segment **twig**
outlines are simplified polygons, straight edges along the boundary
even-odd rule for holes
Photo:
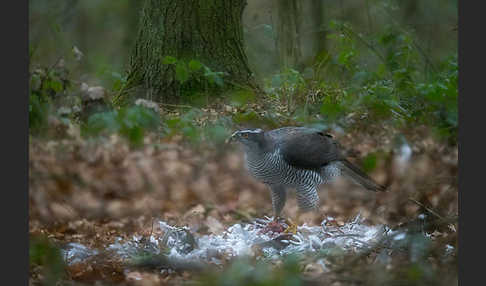
[[[351,29],[347,28],[346,26],[342,25],[343,30],[344,30],[349,33],[355,37],[372,51],[384,64],[386,64],[386,60],[385,59],[373,45],[369,43],[358,34]]]
[[[412,39],[412,44],[417,50],[421,55],[429,66],[431,67],[434,72],[437,72],[437,69],[425,52],[415,41],[415,40]],[[382,9],[382,10],[395,25],[400,30],[405,33],[407,33],[407,31],[400,27],[400,26],[390,13],[384,9]]]
[[[437,213],[431,209],[427,207],[418,201],[412,198],[408,198],[408,199],[421,207],[422,207],[429,212],[437,217],[442,220],[444,220],[444,218]]]
[[[49,72],[59,63],[62,58],[62,54],[61,56],[59,56],[57,60],[53,63],[55,64],[53,64],[46,69],[46,74],[47,76]]]

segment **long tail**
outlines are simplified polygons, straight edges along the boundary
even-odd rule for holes
[[[371,191],[386,191],[386,187],[379,184],[370,177],[364,172],[356,166],[347,160],[345,159],[339,161],[339,166],[341,170],[342,174],[349,178],[356,183]]]

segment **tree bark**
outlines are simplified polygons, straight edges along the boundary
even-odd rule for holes
[[[246,4],[246,0],[146,0],[142,9],[137,39],[131,55],[125,91],[135,87],[141,87],[149,99],[163,101],[176,101],[184,91],[208,88],[208,85],[196,80],[190,80],[182,84],[176,80],[174,65],[163,64],[163,59],[168,55],[184,61],[197,60],[216,72],[223,72],[227,74],[224,78],[225,87],[237,85],[256,87],[243,47],[243,29],[241,20],[243,11]]]
[[[299,0],[277,0],[278,24],[278,38],[277,42],[279,53],[281,68],[296,68],[300,61],[302,55],[300,43],[300,16],[301,8]]]
[[[317,54],[324,50],[326,43],[326,33],[324,30],[324,22],[323,7],[324,9],[323,1],[311,1],[312,16],[312,20],[314,28],[317,31],[313,34],[314,42],[314,54],[318,55]]]

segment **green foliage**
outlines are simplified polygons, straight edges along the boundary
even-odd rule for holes
[[[68,72],[64,68],[52,67],[50,68],[40,68],[35,70],[30,73],[29,84],[29,131],[34,134],[39,135],[45,132],[47,128],[48,118],[52,103],[54,99],[60,98],[61,95],[65,96],[68,89],[71,83],[67,76]]]
[[[271,80],[271,87],[275,89],[294,90],[301,88],[304,83],[304,80],[302,76],[299,71],[296,70],[291,68],[286,68],[280,73],[273,76]]]
[[[238,91],[233,91],[229,96],[231,105],[235,106],[236,107],[240,107],[244,106],[249,103],[255,101],[256,97],[254,93],[250,91],[246,90],[236,90]]]
[[[53,98],[57,96],[64,95],[68,89],[71,85],[71,81],[68,77],[69,73],[67,69],[62,66],[60,67],[56,65],[52,67],[40,68],[30,72],[29,85],[29,91],[30,95],[34,95],[44,99],[47,98]]]
[[[231,133],[228,128],[226,128],[222,123],[216,122],[218,123],[211,123],[204,127],[204,136],[214,144],[221,146],[225,141],[231,134]]]
[[[196,118],[201,116],[201,110],[193,108],[187,112],[180,116],[175,117],[167,119],[164,122],[165,127],[164,130],[164,135],[168,136],[172,136],[177,134],[181,134],[192,143],[199,143],[201,139],[200,128],[194,122]]]
[[[364,159],[363,157],[362,168],[364,172],[368,173],[376,168],[377,164],[377,154],[373,153],[369,153]]]
[[[112,82],[112,90],[117,92],[118,91],[122,90],[122,89],[125,85],[127,81],[127,75],[123,75],[115,71],[112,71],[108,74],[110,74]]]
[[[202,126],[195,123],[204,116],[202,110],[193,107],[192,109],[180,116],[170,118],[166,119],[163,123],[165,127],[163,133],[163,135],[168,137],[180,134],[192,144],[198,147],[204,140],[204,142],[218,146],[224,143],[231,133],[230,129],[227,127],[228,123],[225,117],[220,117],[217,121],[211,122],[211,121]]]
[[[354,71],[356,68],[356,62],[355,60],[358,54],[358,50],[356,48],[356,44],[354,40],[350,37],[348,32],[351,28],[350,24],[344,23],[340,23],[336,21],[330,21],[329,27],[332,29],[337,29],[338,31],[336,33],[330,34],[326,37],[331,40],[334,40],[336,47],[337,53],[334,58],[335,63],[340,66],[346,70],[350,71]]]
[[[203,66],[203,64],[198,61],[194,60],[190,60],[188,64],[189,69],[194,72],[199,71]]]
[[[269,113],[261,115],[253,110],[249,110],[240,113],[236,113],[232,118],[233,123],[241,125],[256,126],[271,128],[275,128],[280,125],[276,118],[273,114]]]
[[[43,237],[39,237],[31,237],[29,243],[29,262],[30,268],[37,266],[42,266],[44,274],[44,281],[45,285],[55,285],[57,281],[63,277],[65,265],[62,257],[60,249],[53,245],[47,238]]]
[[[439,73],[431,82],[418,84],[415,88],[417,95],[423,103],[422,108],[416,111],[421,118],[425,121],[432,120],[435,124],[438,134],[446,138],[456,141],[458,124],[458,72],[457,55],[445,62],[444,72]]]
[[[139,106],[131,106],[129,107],[123,107],[117,110],[113,110],[109,111],[96,113],[90,116],[87,121],[82,130],[84,135],[99,135],[103,133],[118,133],[130,141],[131,144],[135,146],[140,146],[143,142],[144,134],[149,130],[155,130],[159,125],[159,115],[151,109]]]
[[[34,134],[41,134],[46,131],[48,125],[49,105],[46,100],[42,100],[39,96],[35,95],[29,95],[29,131]]]
[[[190,71],[184,62],[180,61],[176,63],[175,69],[176,75],[176,79],[182,84],[188,80],[190,75]]]
[[[414,125],[418,123],[433,126],[440,135],[454,143],[457,132],[457,56],[453,56],[437,66],[433,65],[418,45],[412,32],[395,25],[389,25],[375,34],[364,35],[358,32],[348,23],[331,21],[329,25],[331,32],[327,37],[331,48],[318,53],[312,69],[313,75],[307,84],[313,82],[317,83],[314,88],[319,90],[321,95],[319,111],[326,123],[336,123],[346,127],[351,123],[362,124],[368,122],[386,121],[397,126],[405,124]],[[344,121],[349,114],[354,114],[359,121]],[[275,83],[282,85],[279,74],[272,78]],[[286,79],[288,85],[293,83],[290,79]]]
[[[337,98],[330,96],[326,96],[323,100],[320,111],[329,121],[334,121],[343,116],[349,111],[349,108],[347,104],[347,100],[338,100]]]
[[[218,72],[212,71],[209,67],[205,66],[204,67],[204,73],[203,75],[211,85],[216,85],[220,87],[223,87],[224,85],[223,76],[227,74],[224,72]]]
[[[303,281],[300,275],[300,267],[296,256],[289,256],[284,261],[282,265],[272,270],[269,264],[260,261],[253,265],[248,259],[239,259],[235,261],[226,269],[221,273],[211,273],[201,278],[202,285],[214,285],[221,286],[225,285],[246,286],[271,286],[278,285],[293,286],[304,285]]]
[[[374,33],[364,34],[350,24],[338,21],[329,21],[328,48],[318,53],[312,66],[301,73],[297,70],[287,69],[267,79],[265,83],[265,90],[269,99],[274,98],[287,105],[287,115],[294,120],[296,124],[306,124],[318,121],[324,125],[336,124],[342,127],[360,126],[382,122],[398,127],[422,124],[435,128],[437,134],[455,144],[457,133],[457,98],[458,94],[457,83],[457,56],[455,55],[440,63],[433,63],[420,46],[413,31],[405,29],[392,22]],[[248,113],[236,115],[234,119],[238,123],[256,121],[257,114]],[[309,93],[315,93],[319,97],[313,96],[309,100]],[[317,120],[315,114],[320,116]]]
[[[170,56],[166,56],[162,59],[162,63],[165,64],[175,64],[179,61],[174,57]]]
[[[274,95],[281,101],[286,101],[287,107],[287,111],[293,109],[295,104],[296,98],[305,88],[305,81],[301,73],[294,69],[290,68],[286,68],[281,72],[274,75],[269,82],[266,83],[265,91],[270,94]]]
[[[203,64],[199,61],[194,59],[187,61],[170,56],[165,56],[162,60],[162,64],[173,65],[175,68],[175,76],[177,81],[183,84],[192,78],[197,81],[201,81],[209,83],[210,86],[214,86],[223,87],[224,85],[223,76],[226,74],[223,72],[217,72],[213,71],[207,66]]]

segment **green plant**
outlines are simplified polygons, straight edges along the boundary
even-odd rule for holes
[[[386,121],[396,126],[425,124],[436,129],[438,134],[454,143],[457,132],[457,54],[427,70],[423,67],[432,66],[429,58],[418,45],[413,32],[391,24],[375,33],[366,35],[357,31],[349,23],[334,21],[329,23],[330,32],[328,37],[330,49],[321,51],[316,58],[313,67],[313,76],[311,81],[316,83],[313,88],[319,90],[321,106],[319,111],[325,123],[336,123],[347,128],[351,124],[362,124],[366,122],[375,122]],[[361,120],[344,120],[350,113]]]
[[[458,123],[458,109],[457,105],[458,95],[458,69],[457,56],[454,56],[446,61],[444,65],[444,71],[440,72],[431,82],[418,84],[415,88],[417,95],[422,97],[423,107],[416,112],[419,112],[424,121],[432,119],[435,124],[437,132],[442,137],[448,138],[454,143],[456,142]]]
[[[300,72],[294,69],[290,68],[285,68],[283,71],[277,74],[273,75],[269,83],[267,81],[267,85],[265,91],[270,94],[277,97],[281,101],[286,101],[287,109],[289,112],[294,109],[294,106],[296,99],[295,97],[299,95],[303,91],[305,87],[305,81],[303,77]]]
[[[99,135],[105,133],[118,133],[130,141],[130,143],[135,146],[139,146],[143,143],[143,139],[146,131],[155,130],[159,125],[160,118],[158,114],[152,110],[141,106],[131,106],[127,107],[123,107],[117,110],[113,110],[104,112],[96,113],[90,116],[87,121],[82,130],[84,135]]]
[[[29,84],[29,131],[37,135],[43,133],[47,130],[50,107],[54,97],[65,90],[67,86],[67,81],[59,76],[53,68],[45,68],[43,69],[39,68],[30,73]]]
[[[166,127],[164,129],[164,134],[167,136],[172,136],[177,134],[181,134],[192,143],[199,143],[201,139],[200,132],[200,128],[195,123],[196,118],[198,118],[202,115],[202,111],[196,108],[192,108],[181,116],[179,116],[167,119],[163,122]]]
[[[198,81],[204,81],[208,82],[210,86],[214,86],[223,87],[224,85],[223,76],[226,74],[223,72],[217,72],[213,71],[207,66],[203,64],[199,61],[194,59],[187,61],[170,56],[165,56],[162,61],[163,64],[172,65],[175,69],[175,76],[176,80],[183,84],[192,78]]]
[[[29,95],[29,131],[34,134],[41,134],[45,132],[48,126],[49,105],[48,101],[43,99],[37,95]]]
[[[31,268],[35,266],[39,266],[43,267],[43,271],[44,277],[43,282],[47,285],[56,285],[56,282],[60,280],[64,275],[64,271],[65,265],[61,253],[60,249],[51,243],[47,238],[39,236],[35,236],[30,238],[29,245],[29,264]]]
[[[213,144],[219,146],[224,143],[229,136],[230,132],[228,127],[229,123],[229,118],[222,116],[215,121],[208,121],[203,124],[197,123],[204,115],[203,111],[197,108],[192,108],[192,109],[180,116],[169,118],[162,123],[165,125],[164,131],[164,135],[169,137],[180,134],[192,144],[196,147],[201,145],[201,143]]]
[[[225,285],[246,286],[270,286],[279,285],[294,286],[303,285],[303,281],[300,275],[301,273],[301,268],[298,262],[298,258],[292,255],[285,258],[281,266],[272,269],[269,264],[261,261],[254,264],[247,259],[242,258],[235,261],[221,273],[214,272],[206,275],[201,278],[202,285],[216,285],[221,286]]]
[[[48,127],[48,119],[50,112],[56,110],[58,103],[69,100],[68,92],[72,86],[72,80],[67,76],[71,73],[65,66],[64,58],[59,58],[55,63],[49,66],[36,68],[30,67],[29,76],[29,132],[36,135],[44,134]],[[31,47],[29,55],[31,59],[35,51],[33,47]]]

